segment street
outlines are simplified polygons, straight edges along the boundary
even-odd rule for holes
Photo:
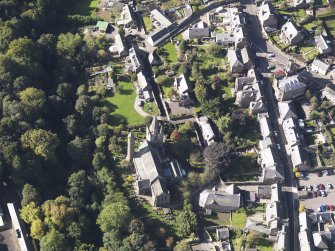
[[[284,146],[286,144],[285,140],[285,136],[283,132],[282,127],[278,122],[279,114],[271,83],[268,78],[263,78],[264,86],[264,96],[267,106],[270,120],[275,131],[277,131],[277,137],[275,137],[276,144],[280,144],[282,146],[279,152],[282,161],[281,165],[282,165],[285,181],[284,185],[288,187],[296,187],[295,179],[291,170],[291,162]],[[268,42],[262,35],[262,28],[258,22],[256,5],[250,0],[242,0],[246,7],[245,12],[249,14],[248,16],[248,26],[258,28],[256,29],[247,29],[249,32],[248,37],[254,50],[259,53],[274,53],[274,58],[278,63],[285,64],[289,61],[290,57]],[[288,233],[290,250],[299,251],[298,231],[297,200],[292,192],[284,192],[283,204],[287,206],[285,212],[289,222],[289,235]],[[267,57],[256,60],[256,67],[263,72],[268,66]]]

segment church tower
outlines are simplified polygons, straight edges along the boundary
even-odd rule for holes
[[[146,138],[149,142],[158,147],[163,145],[163,138],[164,134],[162,125],[161,125],[156,116],[154,116],[152,122],[150,126],[147,126],[146,131]]]
[[[128,162],[132,162],[133,161],[134,153],[134,136],[132,132],[131,131],[128,135],[128,143],[127,154],[126,159]]]

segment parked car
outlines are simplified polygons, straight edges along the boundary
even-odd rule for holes
[[[327,208],[326,209],[326,205],[320,205],[319,210],[320,208],[320,212],[325,212]]]
[[[325,190],[325,188],[324,184],[319,184],[319,189],[321,190]]]
[[[314,199],[315,198],[317,197],[317,192],[313,191],[312,195]]]
[[[315,185],[314,188],[317,192],[319,189],[319,185]]]
[[[322,177],[322,173],[319,171],[318,170],[317,175],[318,177]]]
[[[269,65],[267,68],[268,71],[275,69],[277,67],[274,65]]]
[[[327,176],[330,176],[331,174],[329,170],[326,170],[322,172]]]
[[[277,138],[278,134],[277,131],[274,131],[274,134]]]
[[[269,52],[268,57],[275,57],[275,54],[274,53],[270,53]]]
[[[333,189],[333,185],[331,183],[327,183],[327,187],[330,189]]]
[[[278,151],[279,150],[281,150],[281,148],[280,144],[277,144]]]
[[[321,190],[321,193],[322,197],[326,197],[327,196],[327,192],[325,190]]]
[[[307,187],[307,191],[312,191],[313,190],[313,186],[309,185]]]
[[[16,232],[17,238],[21,238],[21,231],[18,229],[16,229]]]
[[[320,198],[322,196],[321,191],[317,191],[317,194]]]
[[[332,205],[329,205],[329,209],[330,211],[334,211],[335,209],[334,205],[330,204]]]

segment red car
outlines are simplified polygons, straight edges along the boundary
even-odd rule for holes
[[[325,188],[324,184],[319,184],[319,189],[321,190],[325,190]]]
[[[312,194],[313,198],[316,198],[317,196],[317,192],[315,191],[314,190]]]
[[[318,177],[322,177],[322,173],[319,171],[318,170],[317,175]]]
[[[334,211],[335,209],[335,207],[333,205],[329,205],[329,209],[330,211]]]

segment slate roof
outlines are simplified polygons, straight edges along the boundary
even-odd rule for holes
[[[260,117],[259,122],[261,134],[263,138],[267,138],[267,137],[271,136],[272,132],[272,127],[270,121],[268,117],[265,116],[261,118]]]
[[[141,89],[144,90],[148,89],[149,85],[148,81],[147,80],[142,71],[140,71],[137,75],[137,81]]]
[[[182,74],[175,78],[175,80],[174,85],[177,90],[178,88],[179,93],[182,94],[189,91],[190,87],[185,75],[183,74]]]
[[[306,86],[305,84],[299,81],[297,76],[292,76],[290,77],[289,77],[279,80],[278,84],[278,88],[283,92],[288,92],[303,88],[307,87]]]
[[[305,149],[301,146],[297,145],[293,147],[291,147],[291,158],[293,166],[298,166],[302,164],[304,164],[308,166],[310,165],[310,158],[309,154],[306,149]]]
[[[217,212],[230,212],[230,211],[239,209],[243,204],[241,198],[241,194],[237,194],[233,195],[220,191],[215,191],[206,189],[202,192],[201,192],[199,200],[199,206],[208,209],[210,209]]]
[[[315,67],[322,70],[323,71],[327,72],[329,70],[330,66],[330,65],[324,62],[317,58],[316,57],[312,63],[312,67]]]
[[[278,102],[278,109],[280,114],[280,118],[283,120],[285,120],[291,118],[297,118],[296,112],[292,102],[290,101],[281,101],[283,102]]]

